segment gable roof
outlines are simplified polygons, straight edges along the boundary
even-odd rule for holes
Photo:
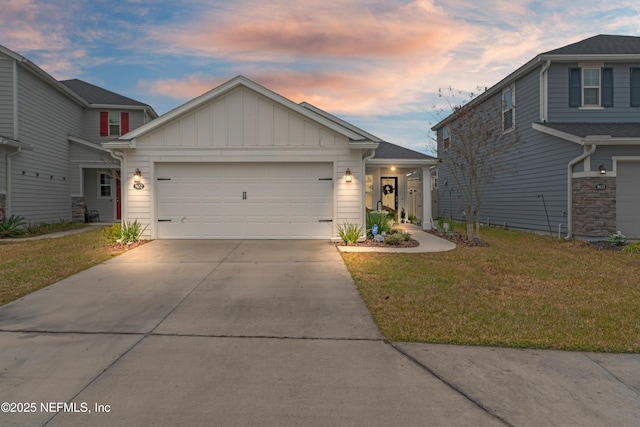
[[[566,46],[543,53],[542,55],[635,55],[640,54],[640,37],[612,35],[606,35],[600,34]]]
[[[112,142],[104,143],[105,148],[133,148],[129,142],[136,138],[162,126],[172,120],[198,108],[211,100],[239,87],[244,87],[254,91],[279,104],[348,138],[350,145],[356,145],[361,148],[376,148],[378,143],[371,139],[368,134],[354,127],[348,127],[317,113],[294,102],[240,75],[188,102],[174,109],[154,120],[120,137]]]
[[[134,108],[136,109],[141,107],[149,110],[153,118],[158,116],[151,106],[92,84],[78,79],[73,79],[61,81],[60,82],[79,96],[92,106],[113,106]]]
[[[436,161],[436,158],[410,149],[391,143],[384,141],[382,141],[378,147],[373,158],[375,160],[410,160],[429,160]]]

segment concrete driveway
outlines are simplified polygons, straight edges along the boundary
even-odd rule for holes
[[[154,241],[110,261],[66,279],[0,309],[0,402],[10,402],[9,412],[0,412],[0,425],[90,425],[440,425],[635,425],[640,417],[640,361],[639,357],[389,343],[385,343],[362,301],[335,246],[319,241]]]

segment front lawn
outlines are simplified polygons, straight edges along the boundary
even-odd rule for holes
[[[385,337],[393,341],[404,341],[612,352],[640,352],[640,255],[615,251],[598,251],[584,246],[579,242],[561,242],[550,237],[485,227],[482,238],[489,246],[479,247],[460,246],[452,252],[419,254],[341,253],[364,299]]]
[[[103,235],[102,227],[77,234],[56,238],[18,242],[4,242],[0,239],[0,305],[10,302],[71,275],[97,264],[101,263],[124,251],[123,247],[116,247]]]

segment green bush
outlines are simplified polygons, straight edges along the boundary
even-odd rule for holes
[[[385,243],[389,244],[390,245],[398,245],[404,240],[401,235],[395,234],[390,234],[392,235],[387,235],[385,238]]]
[[[621,245],[625,243],[626,241],[626,236],[624,236],[620,231],[616,231],[618,232],[611,234],[608,238],[608,242],[613,243],[617,245]]]
[[[637,243],[633,243],[629,244],[622,249],[623,252],[634,253],[640,253],[640,242],[635,242]]]
[[[115,243],[130,244],[140,241],[140,237],[147,227],[141,228],[141,224],[136,219],[132,222],[127,221],[126,223],[121,226],[120,224],[115,224],[109,227],[103,228],[103,233],[107,238]]]
[[[23,228],[25,224],[25,219],[21,216],[12,215],[9,217],[5,217],[1,223],[0,221],[0,237],[15,237],[23,233]]]
[[[366,232],[368,238],[373,238],[373,235],[371,231],[374,224],[378,226],[378,235],[384,232],[388,234],[392,227],[392,221],[388,214],[384,214],[376,213],[372,211],[367,213],[366,218]]]
[[[362,234],[362,226],[354,222],[346,221],[336,227],[340,238],[348,245],[352,245],[356,243],[359,239]]]

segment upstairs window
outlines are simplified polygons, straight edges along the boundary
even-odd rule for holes
[[[631,107],[640,107],[640,68],[631,68],[630,73],[630,91]]]
[[[569,69],[569,103],[570,107],[596,108],[605,107],[613,107],[613,68],[603,68],[595,65]]]
[[[108,136],[117,137],[129,132],[129,113],[125,112],[116,112],[112,111],[108,112],[104,111],[100,113],[100,136]]]
[[[514,103],[515,94],[514,85],[512,85],[502,91],[502,115],[503,131],[509,131],[515,129],[515,101]]]
[[[446,150],[450,149],[451,143],[450,128],[445,126],[442,130],[443,149]]]

